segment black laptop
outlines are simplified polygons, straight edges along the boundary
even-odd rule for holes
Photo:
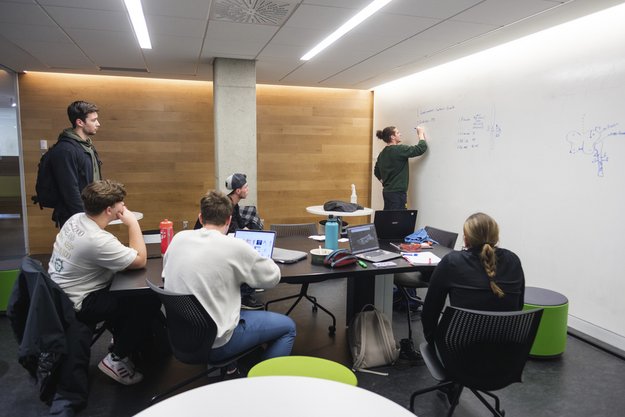
[[[361,259],[372,262],[381,262],[401,257],[401,254],[384,250],[379,248],[378,238],[374,224],[366,224],[346,228],[352,254]]]
[[[385,240],[396,240],[403,242],[404,238],[414,232],[416,223],[417,214],[417,210],[379,210],[375,212],[374,223],[378,238]]]

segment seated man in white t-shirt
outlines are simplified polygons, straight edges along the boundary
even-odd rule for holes
[[[122,184],[108,180],[94,181],[84,188],[81,194],[86,213],[78,213],[69,218],[57,235],[49,265],[49,275],[64,291],[73,303],[78,320],[90,325],[106,320],[112,327],[114,342],[112,350],[98,365],[99,369],[112,378],[125,385],[139,383],[143,377],[135,368],[129,357],[148,337],[152,322],[159,312],[160,302],[153,292],[109,291],[109,286],[115,272],[127,269],[139,269],[145,266],[147,257],[146,248],[139,224],[133,213],[125,207],[123,202],[126,192]],[[104,230],[111,220],[119,219],[128,228],[129,247],[124,245],[112,234]]]
[[[290,355],[296,333],[294,320],[285,315],[263,310],[241,310],[240,286],[245,283],[254,288],[272,288],[278,284],[281,276],[279,267],[270,259],[261,257],[253,248],[244,241],[227,235],[232,216],[232,202],[225,194],[210,190],[200,201],[200,221],[204,227],[196,230],[185,230],[176,234],[168,247],[163,260],[163,275],[165,289],[173,292],[194,294],[216,323],[217,327],[217,336],[208,358],[214,361],[224,359],[263,343],[267,345],[263,359]]]

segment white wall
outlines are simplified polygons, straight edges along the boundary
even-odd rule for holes
[[[528,286],[540,286],[561,292],[570,299],[570,326],[625,351],[625,265],[620,244],[625,234],[625,50],[625,5],[621,5],[377,88],[374,95],[374,129],[394,124],[403,132],[405,143],[415,143],[414,127],[420,124],[426,126],[430,148],[425,156],[412,162],[409,205],[419,210],[418,223],[461,232],[463,220],[474,211],[483,211],[492,215],[501,225],[501,246],[515,251],[522,260]],[[374,178],[372,207],[381,207],[381,190]],[[374,138],[374,157],[384,144]]]

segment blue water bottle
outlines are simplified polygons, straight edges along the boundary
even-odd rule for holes
[[[334,250],[338,249],[338,241],[339,225],[336,218],[331,214],[325,224],[325,248],[329,249]]]

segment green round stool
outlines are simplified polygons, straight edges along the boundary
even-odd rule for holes
[[[248,373],[248,377],[273,376],[298,376],[311,377],[330,380],[347,384],[357,387],[357,378],[353,371],[341,364],[336,362],[320,358],[305,356],[285,356],[269,359],[259,363],[252,367]]]
[[[568,300],[565,296],[557,292],[543,288],[533,287],[525,287],[524,310],[539,308],[543,308],[543,313],[536,337],[530,352],[530,357],[539,358],[553,358],[561,356],[564,352],[566,347],[567,334]]]
[[[5,312],[7,309],[9,300],[15,281],[16,281],[20,271],[16,269],[10,270],[0,270],[0,311]]]

